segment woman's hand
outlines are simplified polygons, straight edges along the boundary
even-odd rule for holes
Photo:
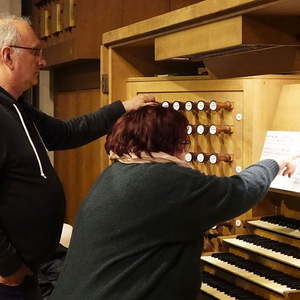
[[[296,169],[296,164],[295,160],[298,158],[300,158],[300,154],[293,156],[287,158],[287,159],[279,161],[281,160],[279,160],[277,161],[279,166],[279,170],[280,174],[282,171],[282,175],[285,176],[291,177],[294,173]]]

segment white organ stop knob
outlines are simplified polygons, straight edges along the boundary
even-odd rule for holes
[[[213,154],[209,156],[209,162],[212,164],[216,164],[218,160],[217,161],[217,156],[214,154]]]
[[[211,125],[209,128],[209,133],[212,135],[216,135],[217,133],[217,127],[215,125]]]
[[[193,102],[189,101],[188,100],[185,104],[185,110],[188,111],[192,111],[194,107],[194,106]]]
[[[191,125],[187,125],[187,134],[190,135],[193,133],[193,126]]]
[[[206,111],[208,108],[208,103],[202,100],[201,100],[197,102],[197,107],[198,111]]]
[[[199,153],[197,156],[197,161],[201,163],[205,162],[207,159],[207,155],[206,155],[203,153]]]
[[[193,159],[193,154],[189,152],[185,154],[185,161],[187,162],[191,162]]]
[[[163,101],[161,105],[161,106],[165,108],[169,108],[170,107],[170,103],[167,101]]]

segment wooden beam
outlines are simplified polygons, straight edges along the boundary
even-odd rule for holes
[[[131,40],[144,37],[174,29],[177,27],[190,26],[193,24],[201,22],[210,22],[227,17],[241,14],[266,7],[275,3],[284,1],[282,0],[227,0],[217,1],[207,0],[176,10],[139,22],[107,32],[103,34],[103,44],[107,46],[112,45],[116,45]]]

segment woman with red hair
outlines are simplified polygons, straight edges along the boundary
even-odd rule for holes
[[[184,115],[177,111],[157,105],[144,107],[124,114],[115,124],[107,139],[105,147],[114,163],[106,169],[98,179],[80,210],[74,230],[65,266],[51,300],[195,300],[201,284],[201,274],[199,260],[203,247],[203,233],[216,224],[235,217],[245,212],[258,202],[266,193],[271,182],[281,169],[285,169],[284,173],[290,176],[294,170],[294,165],[289,161],[280,163],[270,159],[259,162],[249,167],[237,175],[229,177],[221,177],[206,175],[193,169],[183,159],[189,140],[186,130],[188,122]]]

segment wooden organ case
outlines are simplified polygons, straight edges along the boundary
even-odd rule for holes
[[[241,0],[216,1],[204,0],[194,5],[103,34],[104,45],[101,50],[102,99],[108,103],[116,99],[128,98],[140,93],[151,93],[164,105],[169,105],[184,112],[190,123],[187,129],[191,138],[191,148],[185,159],[204,173],[222,176],[230,176],[238,173],[250,164],[259,160],[267,130],[300,131],[300,125],[297,114],[300,110],[296,95],[300,96],[299,55],[297,34],[293,26],[296,16],[300,14],[300,5],[288,0],[267,1]],[[199,262],[204,270],[204,280],[199,292],[199,299],[300,299],[300,193],[271,189],[262,202],[241,216],[210,229],[205,235],[205,248]],[[279,18],[285,20],[281,27],[270,25]],[[222,26],[230,31],[224,33],[228,38],[220,36]],[[198,43],[197,37],[204,43]],[[280,61],[273,61],[282,57]]]

